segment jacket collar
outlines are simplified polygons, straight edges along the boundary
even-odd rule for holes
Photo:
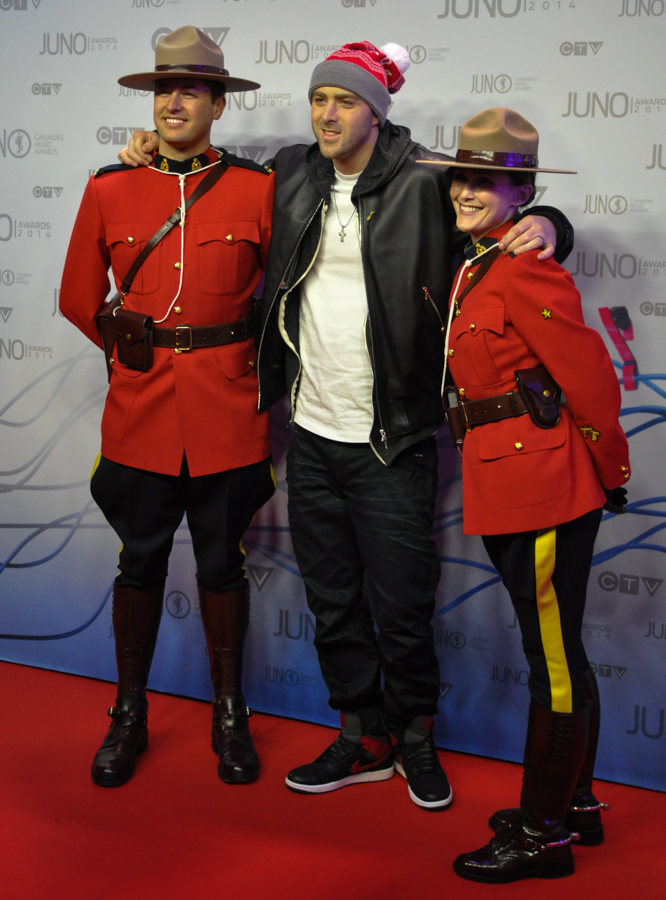
[[[209,147],[206,151],[191,158],[181,161],[168,158],[156,152],[153,158],[152,166],[165,172],[176,174],[190,174],[211,165],[221,157],[220,153]]]
[[[391,179],[417,145],[412,139],[408,127],[392,125],[388,120],[379,132],[378,139],[369,162],[361,174],[352,194],[352,198],[361,196],[374,190]],[[320,153],[318,145],[314,143],[308,148],[305,166],[308,177],[326,202],[330,199],[331,189],[335,179],[335,170],[332,160],[327,159]]]

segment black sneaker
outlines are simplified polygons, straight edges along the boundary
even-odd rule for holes
[[[350,740],[341,733],[329,747],[312,763],[293,769],[286,778],[286,786],[293,791],[301,793],[321,793],[333,791],[351,784],[389,780],[393,775],[394,769],[389,740],[364,735],[358,741]]]
[[[399,739],[391,734],[395,769],[407,780],[409,795],[413,802],[424,809],[439,810],[449,806],[453,798],[452,790],[446,775],[440,763],[432,735],[433,725],[432,717],[417,716]]]

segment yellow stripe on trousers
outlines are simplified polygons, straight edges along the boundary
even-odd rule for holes
[[[552,580],[556,559],[556,528],[546,530],[538,531],[535,544],[535,564],[537,604],[542,644],[544,649],[550,684],[552,710],[556,712],[572,713],[572,696],[571,681],[563,641],[558,601]]]

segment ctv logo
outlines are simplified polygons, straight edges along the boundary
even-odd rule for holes
[[[37,186],[33,188],[33,196],[37,198],[52,199],[53,197],[58,198],[62,195],[63,187]]]
[[[609,664],[598,664],[590,661],[589,663],[590,667],[594,674],[604,678],[612,678],[613,674],[620,680],[627,672],[627,667],[613,666]]]
[[[625,574],[617,575],[610,571],[605,571],[600,574],[598,578],[598,584],[601,589],[607,592],[612,592],[617,591],[620,593],[638,596],[641,580],[650,597],[653,597],[663,582],[663,579],[644,576],[637,576]]]
[[[121,146],[127,145],[128,138],[134,131],[143,130],[143,126],[136,126],[118,127],[101,126],[97,131],[96,136],[99,143],[105,145],[111,144]]]
[[[59,94],[59,93],[63,83],[33,83],[32,88],[32,95],[44,95]]]
[[[588,46],[595,56],[603,46],[603,42],[567,42],[560,44],[560,53],[564,56],[587,56]]]
[[[0,10],[5,11],[28,11],[28,0],[0,0]],[[43,0],[31,0],[32,6],[37,10]]]

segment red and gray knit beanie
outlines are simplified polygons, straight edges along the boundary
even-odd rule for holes
[[[309,95],[310,103],[315,89],[326,86],[338,87],[352,92],[366,102],[380,120],[380,128],[384,125],[390,104],[390,95],[395,94],[405,82],[403,74],[410,65],[409,55],[406,49],[400,45],[391,43],[378,48],[366,41],[344,45],[315,67],[310,84]]]

